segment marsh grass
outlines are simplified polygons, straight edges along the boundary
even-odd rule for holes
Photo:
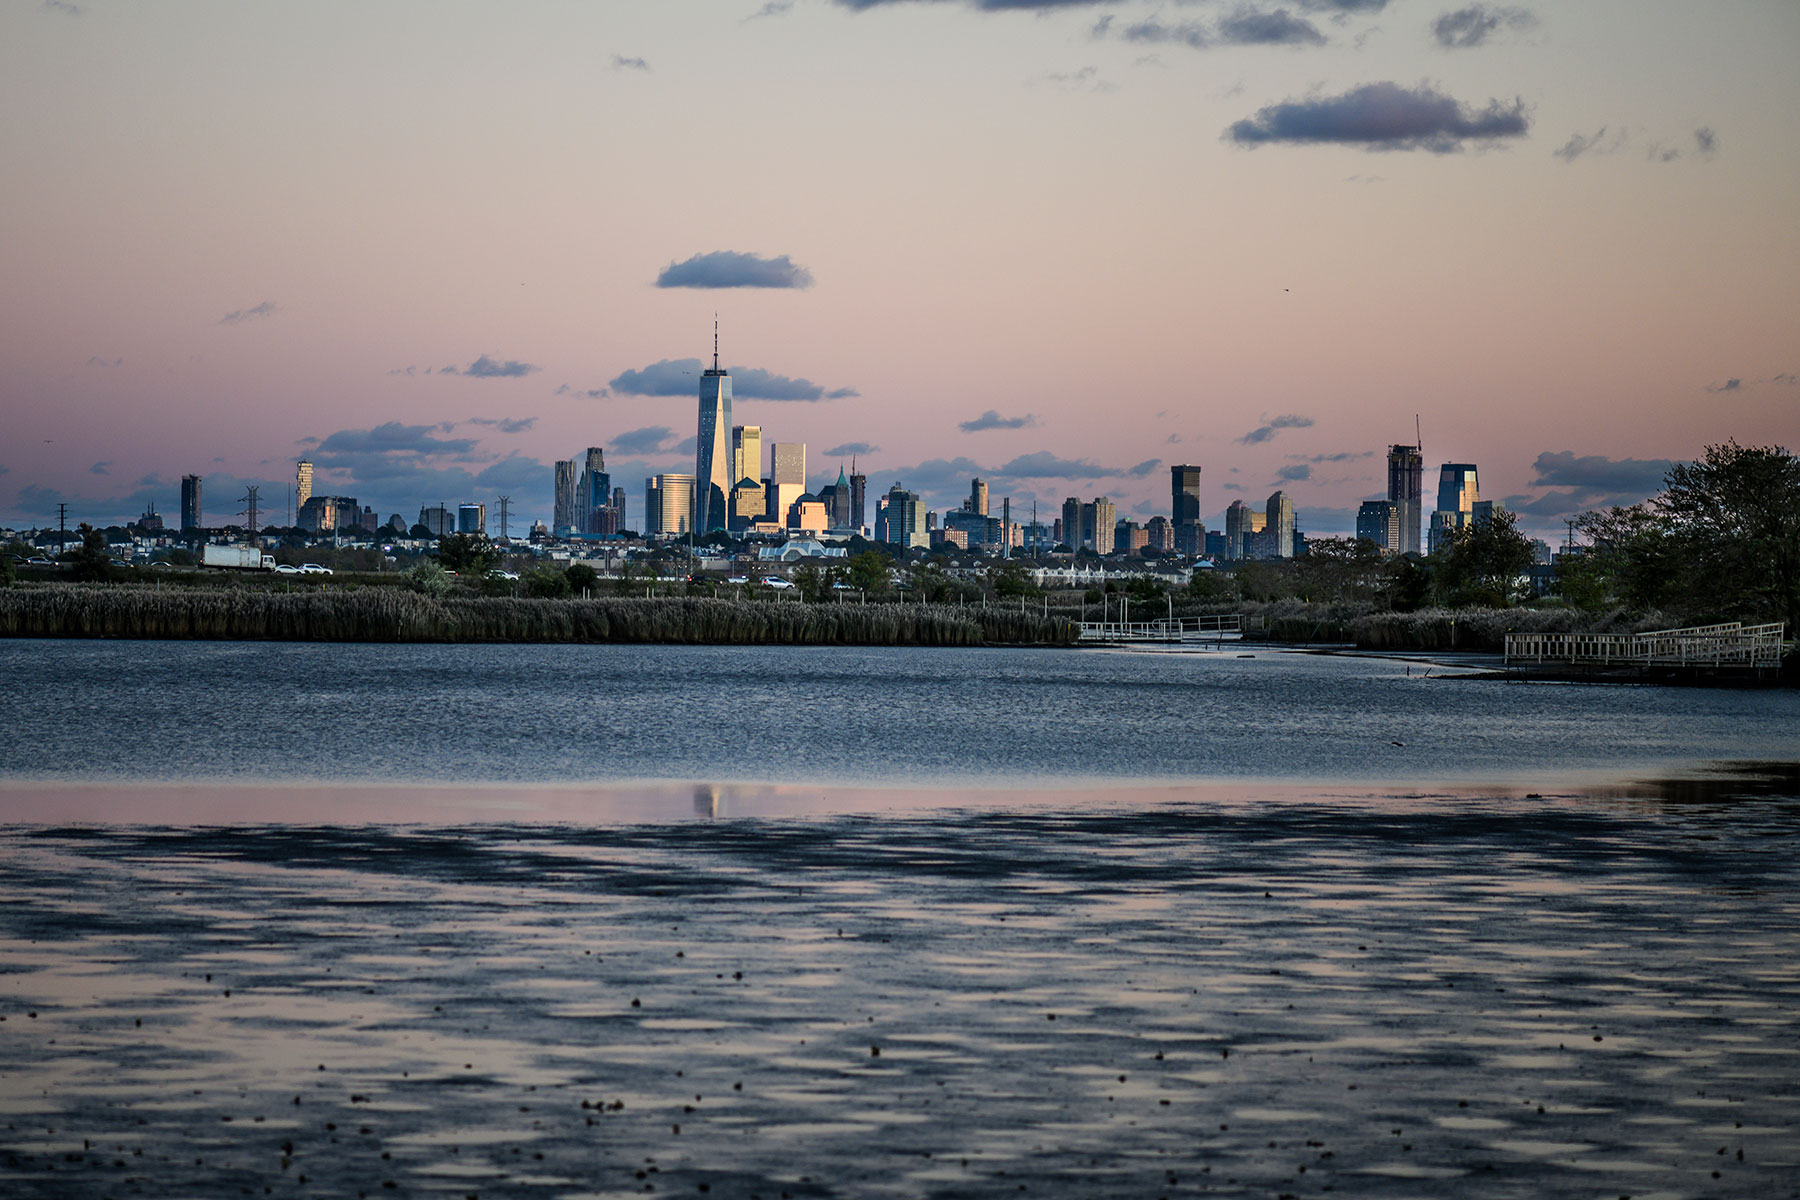
[[[472,642],[975,646],[987,644],[1064,646],[1075,641],[1076,627],[1066,619],[1004,609],[908,604],[831,604],[703,598],[540,599],[504,597],[433,597],[395,588],[294,592],[180,589],[139,586],[51,585],[0,590],[0,636],[367,642]]]

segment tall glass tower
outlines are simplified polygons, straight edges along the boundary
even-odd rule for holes
[[[1400,513],[1399,552],[1416,555],[1420,550],[1423,456],[1421,447],[1393,443],[1388,454],[1388,501],[1398,506]]]
[[[727,500],[733,487],[739,481],[733,479],[731,383],[728,373],[719,366],[717,321],[715,317],[714,365],[703,374],[700,382],[696,472],[694,492],[694,529],[701,533],[726,528],[728,523]]]

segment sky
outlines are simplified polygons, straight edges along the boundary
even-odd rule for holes
[[[283,517],[299,456],[317,464],[316,487],[413,520],[422,504],[510,501],[514,533],[552,513],[552,462],[600,446],[638,524],[647,473],[692,470],[699,364],[710,364],[715,314],[739,423],[761,424],[765,441],[805,441],[815,484],[855,457],[874,495],[899,481],[938,508],[955,505],[977,473],[1023,517],[1105,494],[1135,520],[1169,512],[1169,466],[1200,464],[1204,520],[1285,489],[1311,536],[1351,533],[1358,502],[1385,495],[1385,448],[1421,432],[1429,499],[1440,462],[1477,463],[1482,491],[1548,537],[1573,513],[1652,495],[1668,465],[1722,441],[1794,447],[1800,439],[1800,4],[1602,0],[1466,6],[1455,0],[1118,0],[542,0],[536,3],[7,0],[0,16],[0,525],[119,520],[177,510],[181,475],[203,475],[207,523],[231,521],[254,484],[265,514]]]

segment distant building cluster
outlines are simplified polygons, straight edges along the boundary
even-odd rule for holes
[[[1356,537],[1368,541],[1387,554],[1420,554],[1422,530],[1428,534],[1426,552],[1434,552],[1457,530],[1482,527],[1503,507],[1498,502],[1480,500],[1476,465],[1471,463],[1444,463],[1440,468],[1436,509],[1430,515],[1428,525],[1422,518],[1423,453],[1420,445],[1393,444],[1388,453],[1388,499],[1363,501],[1357,514]]]

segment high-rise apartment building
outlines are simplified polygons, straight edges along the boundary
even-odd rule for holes
[[[695,518],[695,502],[696,480],[694,476],[676,473],[665,473],[646,479],[646,534],[658,534],[666,536],[684,535],[697,529]]]
[[[732,450],[732,394],[730,376],[719,365],[717,324],[715,320],[714,362],[700,379],[694,524],[697,532],[725,529],[727,522],[727,500],[735,483]]]
[[[1277,491],[1270,496],[1267,502],[1264,527],[1273,535],[1273,556],[1279,558],[1291,558],[1294,554],[1295,528],[1295,511],[1291,498],[1283,491]]]
[[[930,546],[930,539],[926,511],[917,494],[906,490],[897,482],[886,496],[884,508],[886,541],[906,549]]]
[[[1227,546],[1226,557],[1231,560],[1242,560],[1245,556],[1247,535],[1253,531],[1253,510],[1240,499],[1232,502],[1225,512],[1225,534]]]
[[[1388,455],[1388,500],[1400,508],[1400,540],[1399,549],[1401,553],[1418,554],[1420,549],[1423,462],[1422,449],[1418,446],[1393,444]]]
[[[1061,541],[1073,552],[1079,552],[1084,541],[1083,508],[1082,502],[1077,497],[1066,497],[1062,506],[1061,529]]]
[[[553,470],[554,486],[554,499],[552,529],[556,536],[565,537],[577,532],[578,469],[575,460],[563,460],[555,462]]]
[[[854,458],[849,478],[850,488],[850,517],[849,524],[851,528],[862,528],[866,522],[866,475],[856,473]]]
[[[601,447],[589,447],[586,452],[585,465],[578,491],[576,522],[580,533],[597,534],[598,511],[609,504],[612,492],[610,476],[605,467],[603,451]]]
[[[806,491],[806,443],[771,443],[771,462],[769,518],[786,525],[789,509]]]
[[[612,506],[616,513],[617,527],[620,531],[629,528],[627,514],[627,496],[626,489],[621,486],[615,486],[612,493]]]
[[[181,529],[185,532],[203,528],[202,495],[202,475],[184,475],[181,480]]]
[[[1150,519],[1145,525],[1146,543],[1150,548],[1160,552],[1166,552],[1176,549],[1173,521],[1160,515]]]
[[[733,426],[732,435],[732,466],[733,486],[745,479],[757,481],[762,480],[762,432],[759,425]]]
[[[1372,500],[1362,502],[1357,513],[1356,536],[1373,544],[1384,554],[1400,553],[1402,540],[1401,510],[1399,505],[1391,501]]]
[[[1094,551],[1101,556],[1113,553],[1117,516],[1116,507],[1109,497],[1098,497],[1089,505],[1084,507],[1084,534],[1091,540]]]
[[[968,511],[984,516],[988,515],[989,505],[989,488],[985,481],[977,477],[972,479],[970,494],[967,504]]]
[[[295,506],[296,510],[307,502],[313,494],[313,465],[311,461],[302,459],[297,462],[296,469]]]

